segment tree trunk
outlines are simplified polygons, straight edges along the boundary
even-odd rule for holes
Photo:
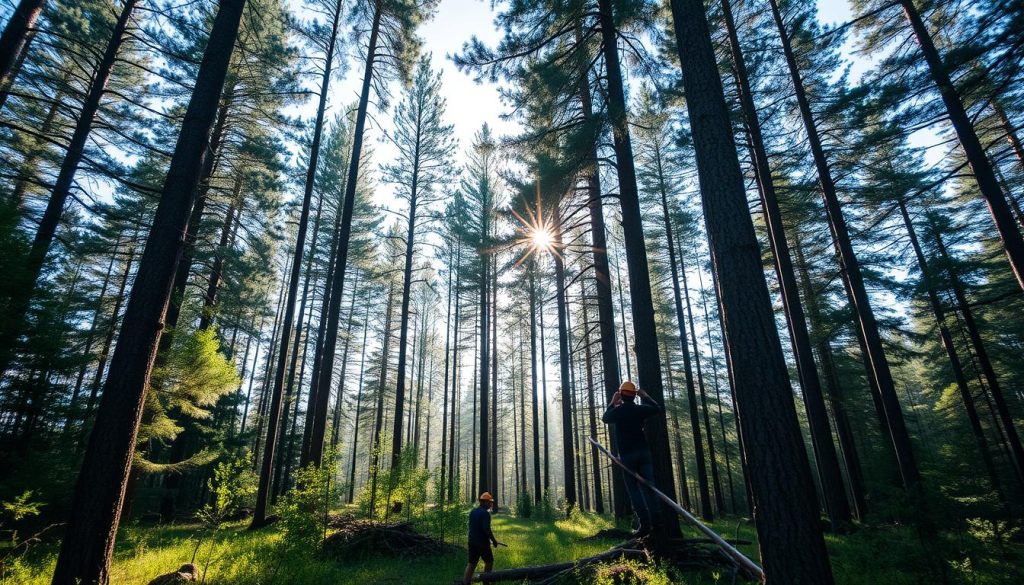
[[[582,307],[584,318],[584,351],[587,382],[586,388],[589,431],[589,437],[597,442],[596,406],[594,396],[593,366],[591,354],[590,325],[589,317],[586,305],[586,291],[581,278]],[[599,454],[595,446],[591,444],[591,471],[593,479],[594,501],[594,509],[599,514],[604,514],[604,501],[601,482]]]
[[[370,303],[367,302],[363,326],[363,338],[361,349],[359,383],[356,394],[356,403],[354,413],[354,421],[352,451],[349,476],[348,496],[347,501],[350,505],[354,501],[355,476],[357,460],[359,431],[359,426],[361,414],[361,401],[363,385],[363,380],[365,360],[367,351],[367,336],[369,327]]]
[[[934,224],[930,222],[931,231],[949,276],[958,307],[974,349],[974,352],[995,406],[995,411],[1002,426],[1010,453],[1010,461],[1019,484],[1024,488],[1024,453],[1014,419],[1005,398],[999,379],[991,362],[958,273],[952,263],[941,234]]]
[[[376,56],[381,16],[381,4],[377,1],[368,44],[363,80],[357,112],[342,211],[342,219],[338,232],[338,251],[334,262],[332,291],[328,313],[327,330],[322,353],[322,363],[318,379],[312,382],[317,386],[318,398],[311,436],[309,461],[319,467],[322,461],[330,383],[332,378],[345,274],[347,265],[352,222],[362,148],[363,137]],[[325,394],[320,394],[322,388]]]
[[[936,292],[927,261],[922,250],[905,201],[901,198],[897,203],[921,272],[929,302],[936,321],[942,346],[949,360],[954,379],[963,401],[970,427],[977,443],[979,452],[993,487],[1002,502],[1006,502],[994,464],[972,395],[951,335],[945,321],[945,314],[940,300]]]
[[[904,487],[913,494],[917,494],[921,479],[888,362],[857,258],[852,246],[848,230],[825,153],[821,143],[813,116],[779,8],[776,0],[769,0],[773,16],[778,29],[817,171],[827,214],[845,285],[852,301],[870,364],[870,374],[876,382],[885,416],[887,427],[896,457]]]
[[[106,48],[95,70],[51,194],[39,224],[29,252],[24,274],[20,275],[23,280],[16,296],[11,299],[8,309],[13,325],[0,334],[0,352],[7,352],[0,359],[0,377],[9,368],[14,344],[25,327],[24,317],[30,303],[73,185],[74,177],[80,163],[119,50],[126,36],[126,29],[138,0],[126,0],[116,21]],[[22,48],[25,35],[36,19],[43,6],[43,0],[22,0],[0,38],[0,79],[6,76],[11,65],[8,61]]]
[[[628,268],[639,386],[645,390],[656,402],[664,404],[661,368],[648,263],[627,114],[624,84],[621,71],[617,46],[617,37],[611,0],[599,0],[599,15],[607,77],[608,116],[612,129],[622,213],[622,221]],[[653,455],[654,483],[667,494],[675,491],[666,416],[664,411],[646,421],[645,432]],[[656,531],[660,538],[681,536],[681,532],[673,511],[662,502],[662,517],[673,520],[658,524]]]
[[[30,39],[34,32],[34,26],[45,5],[46,0],[20,0],[3,31],[0,35],[0,87],[12,83],[15,70],[16,62],[22,58],[23,53],[27,50]]]
[[[536,306],[537,302],[536,279],[537,264],[535,258],[531,258],[529,268],[530,336],[531,382],[533,434],[532,438],[534,483],[534,503],[539,505],[542,495],[540,451],[540,435],[539,410],[541,406],[538,400],[537,343],[536,329],[537,325],[537,315]]]
[[[395,409],[395,429],[401,429],[404,415],[406,386],[406,379],[405,372],[407,356],[409,309],[411,290],[413,259],[415,248],[415,234],[418,205],[418,175],[419,129],[417,129],[416,159],[414,165],[409,204],[406,237],[406,247],[404,261],[401,310],[400,317],[396,390]],[[402,445],[402,432],[393,433],[391,460],[393,468],[399,468]]]
[[[992,164],[987,157],[973,125],[957,92],[921,15],[912,0],[899,0],[920,47],[931,76],[936,85],[952,125],[977,183],[980,192],[988,207],[1001,239],[1011,267],[1019,285],[1024,289],[1024,237],[1018,228],[1002,191],[999,186]]]
[[[572,413],[572,386],[570,376],[570,362],[566,292],[566,282],[562,249],[562,225],[556,214],[555,241],[553,257],[555,266],[555,288],[558,317],[561,406],[562,436],[565,498],[567,515],[571,513],[573,508],[577,505],[575,452]]]
[[[106,584],[109,580],[109,568],[126,488],[147,386],[158,344],[188,217],[196,192],[198,179],[244,7],[244,0],[222,0],[214,22],[181,130],[131,294],[111,366],[112,375],[108,377],[93,430],[74,492],[70,516],[53,577],[53,584]]]
[[[682,295],[679,284],[679,265],[676,255],[672,223],[670,219],[666,188],[664,184],[659,152],[657,160],[659,179],[659,186],[669,259],[681,354],[683,358],[685,382],[687,391],[687,398],[696,465],[696,469],[701,517],[706,521],[712,521],[714,517],[708,481],[707,466],[702,435],[696,390],[687,339],[685,315],[683,309]]]
[[[693,346],[693,355],[703,419],[704,429],[708,445],[708,458],[711,471],[712,485],[716,502],[716,508],[720,514],[724,507],[724,501],[710,420],[710,415],[706,397],[706,390],[702,373],[699,347],[697,341],[687,281],[686,270],[681,247],[678,251],[680,274],[682,279],[685,308],[685,313],[689,323],[690,336]]]
[[[597,304],[604,392],[602,396],[609,402],[620,384],[620,371],[615,332],[615,324],[605,224],[603,214],[603,202],[598,168],[596,162],[600,160],[595,143],[590,155],[594,162],[587,167],[585,177],[587,182],[589,215],[591,227],[592,253],[594,260],[595,288]],[[615,518],[624,518],[628,510],[628,502],[621,470],[616,466],[612,466],[612,495]],[[586,64],[580,63],[580,94],[582,113],[585,120],[593,120],[593,108],[589,75]],[[610,449],[614,456],[618,454],[617,440],[614,432],[610,437]],[[581,41],[580,26],[577,24],[576,43]]]
[[[235,185],[233,191],[232,200],[226,213],[220,239],[214,256],[214,260],[209,277],[207,290],[204,299],[204,307],[200,318],[199,329],[204,330],[212,326],[216,309],[217,297],[224,267],[225,255],[229,246],[233,226],[238,220],[237,216],[241,216],[241,209],[236,210],[236,202],[241,203],[240,195],[242,184],[241,175],[235,178]]]
[[[378,378],[377,398],[375,412],[375,420],[371,447],[370,467],[372,471],[370,512],[372,518],[376,513],[377,480],[379,471],[381,439],[384,423],[383,417],[384,409],[384,396],[387,385],[387,377],[390,348],[392,318],[394,299],[394,284],[389,286],[387,299],[384,328],[382,337],[383,341],[381,356],[381,366]]]
[[[822,533],[811,472],[798,421],[753,224],[747,204],[745,189],[703,2],[699,0],[672,0],[671,8],[693,138],[708,238],[720,296],[719,300],[730,361],[737,408],[754,500],[753,507],[767,583],[813,583],[825,585],[834,582]]]
[[[727,27],[744,121],[751,147],[753,163],[780,290],[802,394],[808,419],[819,479],[826,509],[834,531],[842,530],[852,519],[850,508],[843,489],[842,477],[828,420],[828,415],[814,357],[806,320],[801,302],[771,170],[736,28],[733,18],[729,0],[722,0],[723,15]]]

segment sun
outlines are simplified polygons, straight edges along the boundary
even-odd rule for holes
[[[530,239],[533,248],[538,251],[548,251],[552,249],[554,241],[553,235],[547,227],[537,226],[531,230]]]

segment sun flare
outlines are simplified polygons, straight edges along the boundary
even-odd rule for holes
[[[540,227],[533,229],[530,238],[534,248],[539,251],[546,251],[551,249],[553,244],[553,236],[548,228]]]

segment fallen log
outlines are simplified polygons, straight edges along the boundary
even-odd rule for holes
[[[599,554],[574,561],[545,565],[505,569],[486,573],[480,573],[474,576],[473,581],[491,583],[505,581],[519,581],[535,579],[609,560],[623,558],[632,559],[647,558],[647,551],[632,549],[613,549]]]

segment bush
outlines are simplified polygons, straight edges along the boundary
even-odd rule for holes
[[[533,499],[528,491],[520,491],[517,495],[515,507],[515,513],[518,517],[525,518],[530,518],[533,513]]]
[[[407,520],[420,517],[426,508],[429,481],[431,476],[429,471],[418,467],[416,452],[411,446],[403,449],[397,467],[382,471],[378,469],[371,470],[371,474],[376,473],[376,482],[371,481],[364,487],[357,500],[361,512],[368,517],[392,519],[394,513]]]
[[[336,484],[330,483],[335,470],[335,465],[325,463],[320,468],[310,465],[297,471],[295,487],[285,495],[284,504],[280,507],[281,523],[285,533],[282,541],[288,550],[307,550],[319,547],[326,534],[329,510],[333,504],[339,502],[340,496]],[[324,461],[337,461],[333,454],[325,454]]]

